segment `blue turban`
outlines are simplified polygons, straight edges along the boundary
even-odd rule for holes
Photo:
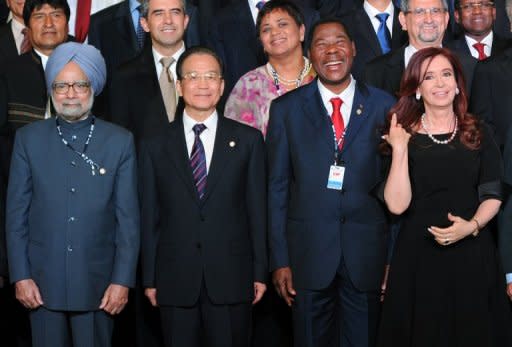
[[[68,42],[59,45],[52,53],[47,62],[45,70],[46,82],[48,94],[52,89],[52,85],[56,77],[68,62],[74,62],[81,68],[89,80],[96,96],[103,90],[106,79],[106,64],[99,50],[90,45],[73,42]]]

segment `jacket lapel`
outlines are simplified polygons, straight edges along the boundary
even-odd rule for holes
[[[367,14],[365,10],[362,8],[356,12],[356,22],[359,27],[359,32],[364,36],[372,50],[375,56],[380,56],[382,53],[380,45],[376,34],[370,19]]]
[[[205,203],[214,190],[216,185],[221,177],[222,176],[222,172],[228,164],[231,152],[236,150],[237,144],[240,140],[233,133],[231,126],[226,121],[223,117],[219,115],[212,157],[207,177],[206,190],[202,203]]]
[[[180,176],[188,190],[199,204],[199,197],[195,185],[190,164],[188,152],[186,144],[184,129],[182,118],[180,120],[175,122],[170,126],[169,131],[168,145],[166,148],[167,153],[176,169],[179,176]]]
[[[316,79],[303,88],[307,88],[307,95],[302,101],[302,107],[304,110],[305,116],[317,130],[318,135],[331,151],[334,148],[332,128],[327,118],[328,114],[323,104],[319,90],[318,91],[317,79]]]
[[[346,130],[343,148],[342,152],[346,151],[348,147],[350,147],[366,118],[366,114],[371,110],[364,109],[367,106],[366,101],[366,97],[363,95],[367,93],[365,86],[357,82],[352,107],[349,124]]]
[[[131,46],[134,51],[135,52],[139,50],[134,26],[133,25],[132,19],[129,6],[130,1],[124,1],[122,5],[118,8],[115,18],[116,22],[112,24],[118,35]]]

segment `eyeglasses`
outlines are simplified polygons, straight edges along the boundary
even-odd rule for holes
[[[494,2],[472,2],[462,5],[458,7],[463,11],[469,12],[479,8],[482,10],[488,10],[492,9],[495,6]]]
[[[91,83],[87,81],[78,81],[74,82],[56,82],[52,84],[53,91],[57,94],[67,94],[70,88],[71,87],[75,93],[80,94],[86,93],[89,89],[91,85]]]
[[[446,9],[437,7],[433,7],[431,8],[417,8],[409,10],[404,12],[406,14],[411,14],[416,17],[420,18],[425,17],[428,12],[433,17],[439,17],[443,15],[446,11]]]
[[[191,72],[185,73],[182,77],[183,79],[195,83],[200,81],[213,82],[217,82],[222,79],[222,77],[219,73],[213,72],[200,73],[193,71],[195,72]]]

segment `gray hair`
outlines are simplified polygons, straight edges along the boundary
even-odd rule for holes
[[[147,19],[148,14],[149,10],[149,4],[150,0],[140,0],[140,16],[143,17]],[[182,9],[184,14],[187,14],[186,9],[186,0],[180,0]]]
[[[409,5],[410,0],[401,0],[400,5],[400,10],[405,13],[406,12],[410,10]],[[443,7],[446,10],[448,10],[448,4],[447,0],[441,0]]]

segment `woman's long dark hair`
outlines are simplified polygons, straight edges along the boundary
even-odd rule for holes
[[[398,94],[399,100],[390,110],[388,115],[385,129],[385,133],[389,132],[391,116],[396,112],[397,118],[397,122],[401,124],[403,128],[413,135],[416,131],[417,125],[419,124],[421,116],[425,111],[423,101],[416,99],[416,92],[419,86],[423,81],[425,72],[422,73],[422,66],[425,61],[429,66],[434,57],[443,56],[449,61],[454,71],[456,82],[459,92],[455,97],[453,103],[453,109],[458,121],[458,125],[459,137],[462,144],[470,149],[476,149],[480,147],[481,137],[477,119],[467,112],[468,103],[464,77],[460,62],[456,56],[447,49],[432,47],[419,50],[413,55],[406,69],[402,78]],[[384,153],[390,153],[390,148],[387,143],[383,143],[382,149]]]

